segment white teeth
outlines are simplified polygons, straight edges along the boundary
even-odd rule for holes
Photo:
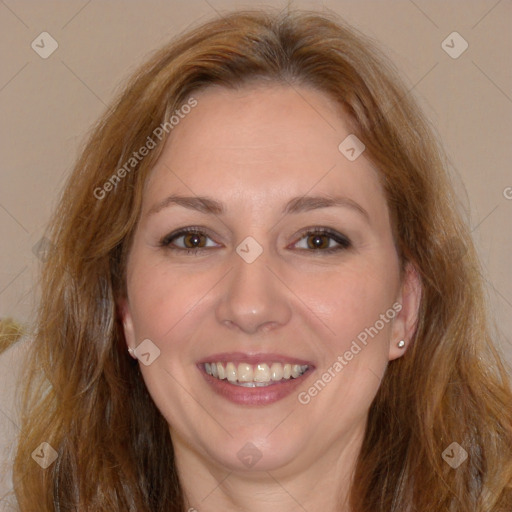
[[[224,367],[221,363],[216,363],[218,364],[213,363],[214,367],[215,365],[217,369],[217,377],[221,380],[226,379],[226,373]],[[214,377],[213,373],[212,374]]]
[[[260,382],[264,383],[270,381],[270,370],[268,365],[264,363],[263,364],[259,364],[255,367],[254,372],[253,380],[256,382]]]
[[[225,370],[227,380],[230,382],[236,382],[237,380],[237,370],[234,364],[235,363],[229,362],[226,366],[226,372]]]
[[[291,376],[294,378],[297,378],[301,373],[301,366],[299,365],[293,365],[292,368],[291,372]]]
[[[270,375],[272,380],[274,381],[278,381],[282,379],[283,377],[283,367],[282,365],[274,362],[270,368]]]
[[[232,362],[223,363],[221,362],[204,363],[204,368],[206,373],[220,380],[226,379],[233,384],[246,387],[259,387],[269,385],[275,382],[292,378],[298,378],[308,370],[309,365],[288,364],[283,364],[275,362],[270,364],[264,363],[260,363],[254,366],[247,363],[240,363],[236,365]]]
[[[246,363],[241,363],[238,365],[237,372],[237,380],[240,382],[249,382],[253,381],[253,370],[252,366]]]

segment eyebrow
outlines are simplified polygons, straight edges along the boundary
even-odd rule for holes
[[[369,224],[370,222],[370,217],[367,211],[360,205],[348,197],[336,196],[302,196],[290,199],[283,209],[282,214],[294,214],[301,213],[323,208],[334,207],[341,207],[348,208],[362,215]],[[180,206],[185,208],[207,214],[222,215],[225,211],[223,204],[211,198],[204,196],[188,196],[170,195],[163,200],[156,204],[149,210],[148,215],[152,215],[157,213],[164,209],[174,205]]]

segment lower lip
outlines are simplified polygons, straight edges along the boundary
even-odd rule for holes
[[[230,401],[237,404],[254,406],[271,404],[280,400],[291,394],[295,389],[301,385],[311,372],[311,368],[297,378],[278,381],[267,386],[250,388],[250,387],[239,386],[231,384],[225,379],[221,380],[211,376],[204,371],[200,366],[199,368],[206,381],[211,387],[213,391]]]

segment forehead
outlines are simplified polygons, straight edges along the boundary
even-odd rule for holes
[[[377,171],[363,154],[354,161],[349,161],[339,150],[340,143],[351,134],[349,124],[340,107],[324,93],[310,87],[267,84],[256,84],[235,90],[217,86],[210,87],[195,94],[198,105],[175,126],[166,142],[164,149],[148,180],[144,209],[151,207],[150,201],[159,201],[168,193],[216,196],[222,200],[228,195],[234,201],[257,204],[281,203],[289,197],[311,193],[342,194],[362,203],[378,217],[386,206]]]

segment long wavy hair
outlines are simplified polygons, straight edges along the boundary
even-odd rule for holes
[[[393,232],[402,268],[409,262],[417,270],[423,286],[418,321],[408,353],[390,363],[369,412],[363,445],[358,458],[349,501],[354,512],[508,512],[512,509],[512,394],[506,369],[495,344],[480,264],[449,176],[448,165],[437,138],[394,69],[371,41],[331,14],[296,11],[278,14],[271,10],[237,11],[188,31],[153,54],[120,91],[112,105],[93,128],[65,188],[46,237],[54,244],[42,271],[41,298],[27,372],[24,413],[14,469],[14,490],[21,511],[184,512],[185,502],[175,465],[170,428],[150,397],[137,364],[128,354],[116,304],[126,294],[125,263],[140,212],[144,184],[171,130],[164,131],[160,140],[151,135],[200,89],[216,84],[236,89],[259,79],[292,87],[312,86],[337,102],[349,116],[352,131],[366,144],[366,155],[378,168],[391,216]],[[146,144],[150,135],[158,144],[115,184],[110,179],[137,150]],[[57,451],[57,460],[43,471],[30,455],[44,441]],[[453,441],[467,450],[468,459],[455,470],[441,456]]]

